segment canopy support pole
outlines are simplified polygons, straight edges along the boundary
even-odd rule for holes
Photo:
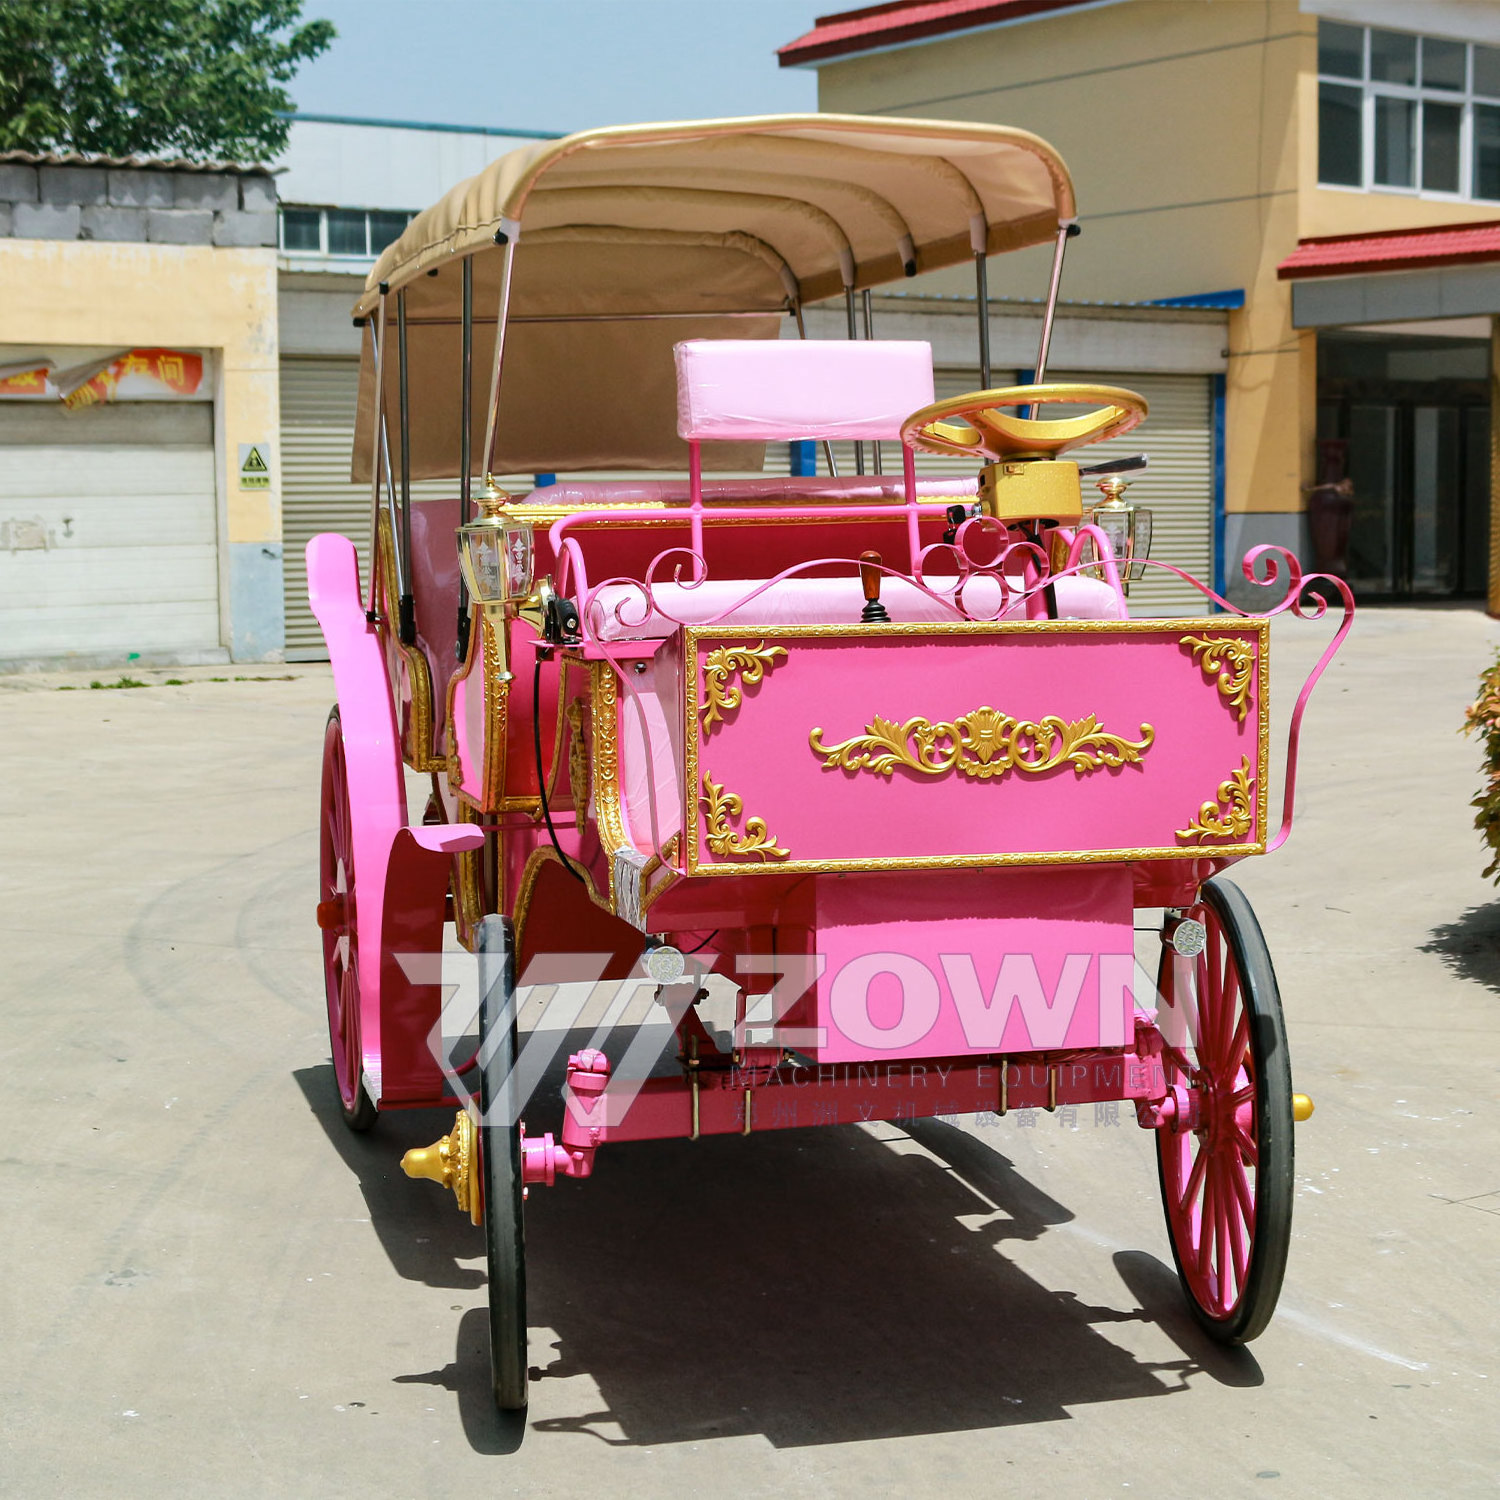
[[[799,340],[806,340],[806,330],[800,300],[792,300],[791,309],[796,322]],[[837,477],[837,468],[830,440],[824,439],[822,445],[830,477]]]
[[[382,457],[384,412],[383,361],[387,287],[381,283],[378,313],[365,324],[371,340],[374,381],[375,419],[372,424],[371,489],[371,530],[368,556],[369,574],[366,604],[366,618],[373,624],[376,613],[379,508],[381,503]]]
[[[1076,220],[1069,220],[1059,225],[1055,243],[1050,280],[1033,380],[1033,384],[1041,384],[1045,382],[1050,346],[1059,294],[1065,252],[1067,240],[1081,231]]]
[[[487,410],[486,430],[483,457],[483,467],[486,485],[490,485],[497,436],[498,410],[511,290],[514,251],[521,227],[516,221],[503,218],[495,239],[503,248],[502,279],[496,324],[495,345]]]
[[[397,320],[399,419],[401,448],[399,533],[393,538],[396,550],[399,598],[398,639],[406,646],[415,645],[414,601],[410,581],[411,536],[409,370],[406,315],[406,292],[404,288],[397,291]]]
[[[459,525],[468,524],[471,512],[472,466],[472,402],[473,262],[471,256],[466,256],[462,263],[461,397],[460,442],[460,492]],[[460,662],[467,658],[470,629],[469,601],[466,581],[460,576],[456,636],[456,657]]]
[[[978,310],[978,343],[980,374],[980,390],[992,389],[992,373],[987,281],[987,258],[984,253],[976,252],[975,257],[977,312]]]
[[[858,325],[856,307],[856,294],[853,285],[846,285],[845,291],[846,305],[847,337],[852,342],[858,339]],[[857,440],[854,445],[855,473],[862,476],[866,473],[864,440]]]
[[[867,341],[873,340],[873,322],[872,293],[869,288],[864,288],[861,293],[863,315],[864,337]],[[880,439],[872,442],[873,454],[873,474],[878,475],[883,474],[883,463]]]

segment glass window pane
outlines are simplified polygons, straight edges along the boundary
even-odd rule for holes
[[[282,239],[283,249],[289,252],[304,252],[319,253],[321,249],[320,238],[320,210],[314,209],[282,208],[281,213]]]
[[[1466,45],[1460,42],[1428,37],[1423,37],[1421,48],[1421,82],[1424,87],[1463,91],[1465,84]]]
[[[1474,105],[1473,197],[1500,201],[1500,106]]]
[[[371,211],[369,215],[370,229],[370,252],[377,255],[396,239],[405,228],[411,217],[407,212]]]
[[[1319,72],[1326,75],[1359,79],[1363,78],[1363,28],[1320,20],[1318,27],[1318,62]]]
[[[364,211],[354,210],[331,209],[327,211],[328,229],[328,250],[331,255],[368,255],[366,233],[366,215]]]
[[[1474,93],[1500,98],[1500,49],[1475,44],[1474,49]]]
[[[1377,97],[1375,103],[1375,182],[1383,186],[1414,187],[1414,159],[1413,140],[1415,120],[1415,102],[1404,99]]]
[[[1324,83],[1319,85],[1319,181],[1326,184],[1362,186],[1361,110],[1361,91],[1357,88]]]
[[[1408,34],[1372,29],[1370,33],[1370,76],[1373,81],[1407,85],[1414,85],[1416,81],[1416,37]]]
[[[1460,105],[1425,102],[1423,108],[1422,186],[1425,191],[1459,192],[1459,138],[1462,109]]]

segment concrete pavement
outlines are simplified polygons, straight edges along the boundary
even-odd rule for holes
[[[1161,1217],[1150,1138],[1129,1123],[1041,1116],[1035,1125],[846,1129],[608,1150],[593,1181],[533,1192],[529,1207],[533,1396],[525,1430],[500,1424],[487,1404],[482,1244],[448,1199],[399,1173],[400,1152],[446,1129],[444,1115],[392,1116],[355,1138],[336,1119],[313,914],[320,735],[333,690],[325,668],[175,673],[187,686],[60,692],[80,678],[0,679],[5,854],[0,869],[0,1495],[499,1495],[1361,1495],[1492,1496],[1500,1486],[1497,1272],[1500,1268],[1500,894],[1478,877],[1485,858],[1469,825],[1479,757],[1456,725],[1500,630],[1475,610],[1367,611],[1313,704],[1305,737],[1299,827],[1283,852],[1239,867],[1270,941],[1287,1004],[1295,1080],[1319,1105],[1298,1135],[1298,1216],[1283,1306],[1268,1332],[1246,1351],[1221,1351],[1197,1334],[1180,1303]],[[1276,627],[1274,690],[1283,713],[1326,628]]]

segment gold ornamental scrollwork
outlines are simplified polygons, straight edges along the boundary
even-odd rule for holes
[[[1250,704],[1250,691],[1254,674],[1256,655],[1255,642],[1243,638],[1184,635],[1179,643],[1189,650],[1204,673],[1211,676],[1217,673],[1216,686],[1221,697],[1240,722],[1248,715]]]
[[[756,816],[744,819],[743,831],[736,831],[731,825],[730,819],[739,819],[743,812],[743,802],[738,794],[728,792],[705,771],[700,802],[705,809],[705,843],[711,852],[721,857],[741,857],[754,855],[762,860],[787,858],[790,852],[771,835],[764,820]]]
[[[1175,831],[1178,838],[1199,842],[1206,838],[1241,839],[1253,826],[1255,777],[1251,774],[1249,756],[1242,756],[1242,765],[1220,784],[1216,799],[1202,803],[1197,817],[1187,828]]]
[[[588,746],[583,726],[584,706],[582,699],[574,699],[568,703],[565,715],[570,734],[568,755],[569,771],[569,782],[573,803],[575,826],[580,833],[585,827],[589,796],[590,774]]]
[[[743,685],[757,685],[779,658],[787,655],[784,646],[768,646],[763,639],[756,647],[720,647],[709,651],[703,659],[704,685],[704,704],[699,721],[705,739],[715,723],[722,722],[724,713],[739,707],[743,696]]]
[[[1036,775],[1070,764],[1080,778],[1102,767],[1115,768],[1138,761],[1154,740],[1154,727],[1143,723],[1136,741],[1104,730],[1092,713],[1072,722],[1051,714],[1036,722],[1021,720],[985,705],[953,720],[934,722],[918,716],[899,724],[876,715],[862,734],[833,746],[823,744],[823,729],[815,728],[809,736],[810,749],[824,758],[824,769],[866,770],[889,778],[898,766],[935,777],[955,770],[975,780],[1001,779],[1012,770]]]

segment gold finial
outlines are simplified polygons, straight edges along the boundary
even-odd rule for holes
[[[459,1209],[469,1213],[472,1223],[482,1223],[482,1210],[477,1177],[477,1145],[473,1120],[465,1109],[457,1113],[452,1131],[431,1146],[407,1151],[401,1161],[402,1170],[411,1178],[425,1178],[453,1190]]]
[[[1314,1103],[1310,1096],[1300,1093],[1293,1093],[1292,1102],[1294,1119],[1298,1122],[1303,1122],[1310,1118],[1314,1112]]]

